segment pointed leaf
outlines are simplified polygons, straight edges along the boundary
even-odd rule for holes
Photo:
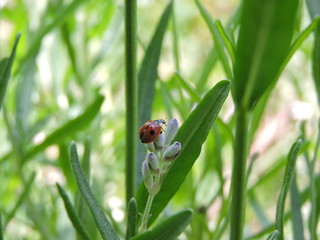
[[[136,231],[137,217],[138,216],[137,211],[137,204],[135,199],[133,198],[132,198],[129,203],[128,206],[127,227],[126,234],[126,239],[129,239],[135,236],[136,235]]]
[[[151,215],[150,222],[154,221],[177,191],[198,157],[201,151],[201,147],[208,135],[210,129],[222,106],[228,94],[230,86],[230,81],[224,80],[215,85],[206,95],[182,125],[177,134],[174,141],[177,141],[181,143],[182,147],[180,154],[171,167],[171,168],[164,180],[160,192],[155,196],[151,210]],[[137,199],[139,211],[142,213],[147,201],[148,193],[143,183],[141,184],[137,194]]]
[[[142,124],[150,119],[151,113],[151,108],[154,96],[155,82],[158,76],[157,71],[159,61],[160,57],[161,49],[164,36],[169,20],[172,9],[172,1],[166,8],[159,22],[156,30],[149,44],[144,57],[138,76],[139,95],[139,124]]]
[[[263,1],[251,0],[244,0],[238,40],[236,48],[236,62],[234,70],[233,95],[235,102],[237,106],[241,105],[250,110],[268,88],[274,82],[289,50],[295,24],[296,13],[299,5],[299,0],[284,0],[280,1],[276,0]]]
[[[299,152],[302,141],[301,139],[298,139],[293,145],[290,150],[288,157],[285,173],[280,194],[278,198],[277,205],[275,228],[279,231],[278,240],[282,240],[284,239],[283,232],[284,222],[284,218],[285,202],[287,194],[291,186],[292,181],[294,177],[296,160]]]
[[[42,151],[47,147],[53,144],[55,144],[60,142],[67,137],[82,129],[91,123],[91,122],[96,116],[99,112],[101,106],[103,102],[104,98],[102,95],[98,95],[94,102],[87,107],[82,114],[77,117],[76,118],[69,121],[60,127],[58,128],[47,137],[46,138],[41,144],[35,146],[28,151],[26,158],[29,159],[33,156]]]
[[[172,0],[168,5],[163,13],[156,29],[150,42],[148,46],[142,63],[140,69],[138,76],[138,104],[139,108],[138,119],[138,125],[140,126],[151,118],[151,111],[153,100],[154,100],[155,84],[158,75],[157,71],[161,52],[162,44],[165,33],[169,20],[172,10]],[[144,160],[145,148],[143,144],[138,144],[137,156],[138,162],[137,166],[141,166],[142,162],[142,158]],[[141,182],[141,171],[137,169],[138,182]]]
[[[7,87],[7,85],[11,75],[11,71],[15,56],[17,47],[21,34],[22,33],[18,33],[16,36],[13,48],[9,58],[4,58],[6,59],[1,60],[0,65],[0,112],[2,107],[2,106],[5,94]]]
[[[180,212],[170,217],[149,230],[133,238],[132,240],[175,240],[179,236],[192,220],[192,210],[188,209]]]
[[[118,240],[119,238],[115,232],[107,218],[97,202],[86,178],[82,170],[79,159],[75,143],[72,142],[70,146],[70,158],[72,169],[76,178],[79,189],[81,193],[85,199],[94,217],[97,226],[100,232],[103,239],[106,240]]]
[[[90,238],[87,232],[82,223],[77,215],[75,210],[67,194],[63,188],[57,183],[56,183],[59,193],[62,198],[66,209],[69,217],[74,227],[81,238],[85,240],[89,240]]]

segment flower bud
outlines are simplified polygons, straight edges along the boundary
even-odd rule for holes
[[[146,161],[144,161],[142,165],[142,174],[145,185],[147,189],[148,189],[152,188],[153,182],[153,177],[149,167],[149,163]]]
[[[181,144],[178,142],[174,142],[172,145],[167,148],[164,154],[164,160],[168,161],[172,161],[173,160],[179,155],[181,148]]]
[[[171,143],[175,136],[177,132],[179,127],[178,125],[178,121],[176,119],[172,119],[168,122],[165,132],[165,145],[167,146]]]
[[[154,142],[154,146],[156,151],[161,151],[163,148],[165,143],[165,139],[163,135],[164,134],[160,134]]]
[[[145,160],[148,162],[149,166],[149,168],[151,172],[153,175],[154,176],[158,176],[160,172],[159,166],[159,162],[157,158],[153,152],[152,152],[148,154],[147,155]]]

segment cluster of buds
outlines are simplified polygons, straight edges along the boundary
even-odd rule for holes
[[[142,173],[145,185],[150,195],[155,196],[160,190],[161,185],[165,175],[173,161],[176,159],[179,154],[181,149],[181,145],[178,141],[171,144],[178,130],[178,123],[176,119],[171,119],[168,123],[164,133],[161,133],[153,142],[146,144],[150,152],[147,154],[145,159],[142,165]]]

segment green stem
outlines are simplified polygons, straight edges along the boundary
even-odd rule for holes
[[[315,165],[317,158],[319,148],[320,144],[320,120],[319,118],[318,127],[318,134],[315,148],[313,158],[309,166],[310,186],[310,193],[311,207],[310,218],[309,227],[310,235],[310,239],[317,240],[317,236],[316,232],[317,228],[317,204],[318,206],[317,201],[316,183],[315,175],[314,173]]]
[[[142,218],[140,227],[139,229],[139,233],[140,233],[144,232],[147,228],[148,220],[149,220],[150,212],[152,204],[154,197],[154,195],[149,194],[146,205]]]
[[[126,202],[129,203],[130,199],[134,196],[135,192],[136,184],[136,172],[137,132],[137,112],[138,94],[136,62],[137,34],[137,7],[136,0],[125,0],[125,40],[126,62],[126,88],[125,86],[126,94],[126,127],[127,131],[126,140]]]
[[[243,228],[245,216],[245,210],[246,188],[246,166],[248,142],[248,133],[249,117],[249,113],[243,108],[239,108],[237,112],[236,119],[236,130],[234,152],[234,158],[232,178],[232,186],[231,213],[231,229],[230,240],[241,240],[243,233]]]

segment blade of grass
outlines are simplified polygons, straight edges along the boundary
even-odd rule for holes
[[[274,224],[274,222],[264,228],[258,232],[245,238],[245,240],[250,240],[259,239],[266,234],[274,229],[275,222]],[[302,205],[308,200],[310,195],[309,190],[310,190],[308,185],[299,195],[300,195],[301,203]],[[284,216],[284,221],[288,221],[291,216],[291,210],[289,210]],[[318,174],[317,174],[315,178],[316,184],[318,186],[320,186],[320,173]]]
[[[215,23],[216,26],[221,38],[223,41],[226,48],[227,49],[233,64],[235,63],[235,42],[234,44],[233,40],[228,34],[225,29],[222,25],[222,23],[218,20],[216,20]]]
[[[0,65],[0,110],[1,112],[2,105],[4,100],[5,94],[9,80],[11,75],[11,71],[13,64],[18,44],[21,34],[22,33],[18,33],[15,39],[13,48],[9,58],[4,58],[6,59],[1,60]]]
[[[138,112],[137,108],[138,104],[138,90],[137,71],[136,67],[137,55],[137,0],[125,0],[125,61],[126,77],[125,84],[126,118],[126,169],[126,182],[126,203],[128,204],[131,198],[134,196],[136,188],[136,180],[137,150],[137,130]]]
[[[233,96],[237,106],[241,105],[248,109],[252,109],[256,103],[265,92],[277,79],[281,67],[288,53],[292,39],[296,16],[299,4],[299,0],[287,0],[279,1],[275,0],[265,1],[245,0],[243,4],[239,35],[236,48],[236,63],[234,69]]]
[[[284,213],[285,203],[286,197],[291,185],[294,176],[296,160],[299,152],[302,141],[301,139],[298,139],[293,145],[290,150],[288,157],[285,173],[284,178],[279,197],[278,196],[277,207],[276,218],[275,227],[279,232],[277,239],[279,240],[283,240],[284,238],[283,230],[284,224]]]
[[[226,75],[228,79],[233,79],[233,76],[231,68],[227,57],[224,50],[224,44],[217,27],[214,23],[210,15],[201,3],[200,0],[195,0],[197,6],[201,14],[208,26],[210,30],[212,36],[215,43],[215,46],[217,50],[219,58],[220,58],[222,64]]]
[[[174,76],[175,76],[177,80],[178,79],[181,84],[183,89],[185,89],[193,100],[193,101],[198,102],[202,101],[201,100],[200,96],[198,94],[192,86],[184,79],[182,77],[179,73],[175,73]]]
[[[149,221],[150,223],[154,221],[177,191],[181,185],[201,152],[201,147],[206,139],[210,129],[222,106],[229,92],[230,82],[226,80],[224,80],[215,85],[206,95],[181,126],[176,136],[175,140],[181,143],[182,148],[180,154],[171,167],[163,182],[159,193],[155,196],[151,210],[152,215]],[[143,183],[141,184],[137,194],[137,198],[139,212],[143,212],[148,197],[148,193]]]
[[[276,230],[268,236],[266,240],[277,240],[277,237],[279,233],[278,230]]]
[[[127,213],[128,211],[127,220],[127,225],[126,236],[126,240],[128,240],[135,236],[136,235],[137,217],[138,216],[137,211],[137,204],[135,199],[133,198],[129,201],[128,208]]]
[[[56,184],[57,188],[61,197],[62,198],[67,212],[70,220],[71,220],[72,224],[81,238],[85,240],[90,240],[89,234],[87,232],[82,223],[80,219],[77,215],[75,210],[65,190],[57,183]]]
[[[29,60],[35,57],[40,49],[42,40],[46,34],[50,32],[55,28],[60,25],[69,17],[74,15],[75,11],[78,7],[78,6],[86,1],[82,0],[77,0],[79,1],[74,1],[72,2],[67,6],[60,9],[54,16],[55,17],[50,23],[46,25],[41,25],[43,24],[39,25],[44,27],[42,27],[38,30],[36,35],[33,39],[32,43],[29,45],[31,46],[26,53],[24,57],[21,61],[21,63],[26,63],[20,65],[17,69],[16,73],[21,72],[21,69],[26,66],[24,65],[28,64]]]
[[[86,228],[91,238],[96,239],[98,234],[97,229],[95,225],[94,219],[90,211],[90,209],[87,205],[84,198],[79,191],[80,190],[77,190],[76,197],[76,207],[78,215],[80,219]],[[91,184],[90,179],[91,181],[90,174],[91,164],[90,160],[91,150],[91,138],[87,136],[85,143],[83,158],[81,164],[84,174],[88,180],[89,184]]]
[[[22,193],[18,199],[17,200],[13,208],[9,213],[7,216],[6,221],[4,224],[3,229],[5,229],[11,220],[15,215],[16,212],[24,201],[25,201],[27,197],[30,192],[32,186],[35,178],[35,173],[33,173],[24,185],[24,188]]]
[[[320,17],[318,17],[314,19],[313,20],[303,31],[302,30],[299,34],[295,39],[291,45],[288,53],[279,71],[278,75],[280,75],[283,70],[291,58],[294,54],[300,47],[301,45],[308,37],[320,24]],[[320,83],[320,80],[319,81]]]
[[[316,87],[318,99],[318,104],[320,104],[320,62],[320,23],[317,27],[314,32],[315,34],[313,49],[312,67],[313,79]],[[320,17],[318,17],[318,24]]]
[[[99,112],[101,106],[104,100],[104,96],[98,95],[94,102],[87,107],[82,114],[75,118],[69,121],[60,127],[50,134],[46,138],[42,143],[33,147],[28,151],[26,156],[25,161],[30,160],[34,156],[49,146],[60,142],[73,134],[89,125]]]
[[[97,202],[92,192],[88,182],[83,172],[80,164],[76,145],[72,142],[70,146],[70,158],[72,169],[76,178],[79,189],[86,201],[94,217],[97,226],[100,232],[103,239],[106,240],[118,240],[119,238],[115,232],[107,218]]]
[[[304,233],[303,220],[301,212],[301,204],[299,192],[296,181],[296,177],[294,177],[291,187],[290,192],[292,219],[292,229],[294,240],[304,240]]]
[[[310,238],[316,240],[317,238],[317,210],[319,206],[319,204],[317,201],[317,194],[315,178],[315,170],[316,162],[318,158],[318,152],[320,145],[320,117],[318,120],[318,131],[316,143],[312,160],[311,160],[309,168],[310,186],[310,191],[311,209],[309,219],[309,224]]]
[[[158,224],[154,227],[135,237],[131,239],[134,240],[175,240],[179,236],[192,220],[192,210],[187,209],[187,210],[182,211],[170,217],[162,222]]]
[[[172,23],[173,41],[173,50],[175,65],[176,70],[179,72],[180,72],[180,65],[179,48],[179,38],[177,30],[176,16],[174,8],[174,3],[173,1],[172,12]]]
[[[139,111],[138,116],[138,126],[140,126],[147,121],[151,119],[151,113],[152,105],[154,98],[155,86],[156,80],[158,76],[157,72],[161,51],[163,39],[167,28],[172,11],[173,5],[172,1],[170,1],[163,13],[151,40],[148,45],[146,52],[139,71],[138,78],[138,107]],[[144,159],[146,150],[144,144],[138,144],[137,157],[138,161],[137,166],[140,166],[137,169],[137,175],[140,184],[142,178],[140,168]],[[137,105],[133,106],[136,108]],[[129,201],[130,199],[126,200]]]

